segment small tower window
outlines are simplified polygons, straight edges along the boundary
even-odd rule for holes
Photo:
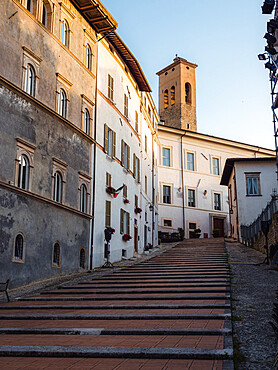
[[[171,88],[171,105],[174,105],[175,103],[175,88],[173,85]]]
[[[167,88],[164,92],[164,109],[167,109],[169,105],[169,97],[168,90]]]
[[[190,83],[187,82],[185,85],[185,102],[189,104],[191,104],[192,101],[191,96],[191,87]]]

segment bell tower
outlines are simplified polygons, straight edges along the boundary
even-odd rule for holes
[[[173,63],[156,73],[159,77],[159,112],[161,121],[165,121],[165,125],[197,132],[196,105],[196,92],[195,69],[197,65],[189,62],[185,59],[176,56]]]

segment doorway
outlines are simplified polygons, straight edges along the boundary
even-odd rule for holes
[[[224,237],[224,219],[222,218],[213,218],[213,229],[218,229],[219,231],[219,235],[220,237]]]

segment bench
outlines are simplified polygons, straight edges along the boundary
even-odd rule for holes
[[[0,281],[0,292],[5,292],[7,299],[8,303],[10,300],[8,294],[8,287],[10,279],[9,278],[6,282],[2,283]]]

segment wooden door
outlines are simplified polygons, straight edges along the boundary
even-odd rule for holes
[[[214,218],[214,224],[213,228],[215,229],[219,229],[219,235],[220,237],[224,237],[224,219],[220,218]]]

